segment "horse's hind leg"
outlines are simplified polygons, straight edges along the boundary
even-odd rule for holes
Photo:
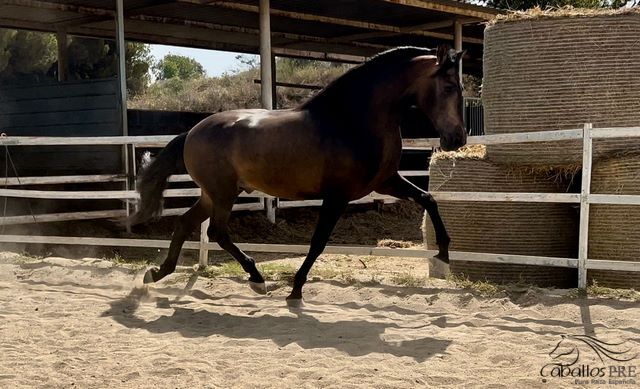
[[[228,230],[228,222],[233,205],[237,197],[237,194],[225,199],[215,198],[213,201],[213,211],[210,225],[207,232],[210,240],[218,243],[221,247],[235,258],[249,275],[249,285],[256,293],[263,294],[267,294],[266,285],[264,279],[256,267],[254,259],[241,250],[231,241]]]
[[[201,197],[193,207],[189,209],[186,213],[179,217],[175,226],[167,257],[163,263],[159,268],[153,268],[147,271],[144,278],[144,283],[156,282],[175,271],[180,252],[184,242],[195,229],[200,224],[209,217],[210,213],[207,199]]]

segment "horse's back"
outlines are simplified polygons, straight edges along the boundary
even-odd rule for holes
[[[274,110],[248,109],[223,112],[208,117],[190,131],[185,146],[185,164],[189,173],[202,188],[210,187],[215,188],[231,182],[239,188],[247,190],[259,190],[274,196],[291,199],[323,198],[329,195],[340,195],[353,200],[369,193],[383,176],[392,174],[397,169],[393,166],[385,168],[385,160],[382,156],[384,145],[374,138],[356,137],[347,130],[324,119],[320,122],[305,110]]]
[[[201,187],[206,186],[208,181],[215,185],[212,175],[219,179],[234,180],[240,188],[250,190],[260,190],[276,196],[292,198],[302,198],[320,194],[326,154],[322,152],[321,141],[304,111],[288,110],[269,111],[257,109],[229,111],[215,114],[198,123],[190,132],[185,145],[185,164],[189,173]]]

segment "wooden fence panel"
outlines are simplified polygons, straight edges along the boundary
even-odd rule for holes
[[[10,136],[121,136],[116,79],[104,79],[102,80],[88,80],[38,85],[0,87],[0,131]],[[19,175],[98,174],[114,174],[121,172],[121,148],[117,146],[91,146],[77,147],[55,146],[34,146],[17,148],[10,147],[9,151]],[[0,169],[4,171],[5,157],[0,158]],[[8,170],[10,175],[16,175],[11,165]]]

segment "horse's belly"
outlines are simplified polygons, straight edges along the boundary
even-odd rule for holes
[[[248,161],[236,168],[239,178],[239,183],[240,187],[246,190],[257,190],[273,196],[294,200],[299,200],[317,198],[322,197],[323,182],[322,177],[323,176],[322,169],[313,165],[298,163],[294,161],[284,161],[281,159],[269,164],[254,164]]]

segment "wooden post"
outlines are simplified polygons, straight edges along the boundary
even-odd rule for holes
[[[578,269],[578,287],[585,290],[587,286],[587,271],[588,243],[589,211],[590,213],[589,200],[591,181],[592,159],[592,137],[591,132],[592,128],[592,124],[588,123],[584,125],[583,136],[583,155],[582,178],[580,202],[579,246]]]
[[[275,54],[271,56],[271,64],[272,84],[271,88],[272,92],[272,109],[278,109],[277,86],[277,75],[276,60],[276,56]]]
[[[136,155],[136,145],[132,143],[131,146],[131,187],[136,190],[137,184],[137,176]],[[135,206],[134,207],[135,212],[137,212],[139,208],[139,203],[136,202]],[[128,178],[129,177],[125,177],[125,182]]]
[[[57,47],[57,75],[58,81],[65,81],[68,79],[69,67],[68,62],[69,58],[68,51],[68,42],[67,35],[65,31],[59,31],[56,33]]]
[[[260,52],[261,84],[261,99],[262,107],[269,110],[273,108],[272,95],[272,62],[271,37],[269,7],[269,0],[260,0],[259,6],[260,46]]]
[[[263,109],[273,109],[273,94],[272,61],[273,59],[271,47],[270,10],[269,0],[260,0],[259,6],[260,46],[261,89],[261,101]],[[270,199],[265,199],[265,206],[269,221],[275,224],[275,213],[274,202]]]
[[[462,23],[458,20],[457,19],[454,23],[454,47],[457,53],[458,52],[462,51]],[[459,64],[459,75],[461,81],[462,79],[462,59]]]
[[[122,136],[128,136],[127,109],[126,65],[124,30],[124,13],[123,0],[116,0],[116,43],[118,51],[117,59],[118,61],[117,71],[119,82],[119,89],[121,120]],[[126,143],[122,148],[122,161],[125,177],[124,190],[130,190],[130,171],[128,149]],[[125,206],[127,215],[126,230],[129,234],[131,231],[131,226],[128,220],[130,213],[130,204],[126,201]]]
[[[208,217],[201,225],[199,248],[199,262],[200,266],[208,266],[208,251],[207,244],[209,243],[208,230],[210,224],[210,220]]]

